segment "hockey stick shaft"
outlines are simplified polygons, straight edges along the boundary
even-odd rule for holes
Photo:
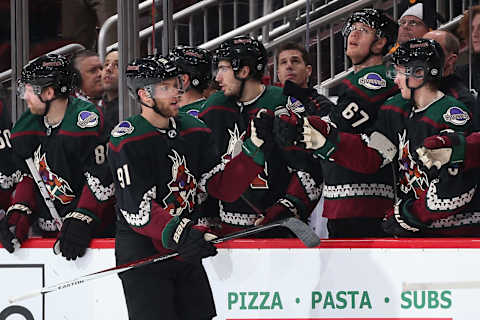
[[[59,215],[50,196],[42,179],[34,163],[32,157],[25,160],[30,172],[31,173],[36,184],[52,217],[54,221],[57,226],[58,230],[61,230],[62,224],[62,220]]]
[[[179,252],[175,252],[165,255],[156,255],[125,264],[103,270],[76,278],[75,279],[63,282],[37,290],[28,293],[20,296],[10,298],[8,302],[12,303],[39,295],[48,293],[79,285],[88,281],[123,272],[135,268],[141,267],[178,256]],[[244,237],[277,227],[286,227],[296,234],[301,241],[308,241],[304,244],[311,246],[320,241],[313,231],[305,224],[296,218],[289,218],[277,221],[266,225],[254,227],[241,231],[233,233],[224,237],[218,238],[211,240],[212,243],[217,244],[230,240]],[[311,237],[318,239],[318,242],[312,242]]]

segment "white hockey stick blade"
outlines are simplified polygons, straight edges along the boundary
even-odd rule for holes
[[[114,267],[106,269],[89,274],[67,281],[63,282],[24,294],[20,296],[8,298],[10,303],[14,303],[25,299],[75,286],[80,285],[88,281],[124,272],[133,268],[137,268],[154,263],[172,258],[180,255],[176,252],[165,255],[156,255]],[[316,247],[320,242],[320,240],[310,227],[301,221],[292,217],[261,226],[252,227],[248,229],[233,233],[223,237],[213,239],[211,242],[215,244],[221,243],[233,239],[242,238],[274,228],[279,227],[284,227],[290,230],[308,247]]]
[[[409,283],[402,283],[402,292],[408,291],[425,290],[435,290],[458,289],[480,289],[480,281],[454,281],[450,282],[431,282]]]

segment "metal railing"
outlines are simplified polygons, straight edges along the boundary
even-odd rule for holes
[[[85,47],[79,44],[69,44],[65,46],[57,49],[50,52],[47,53],[49,54],[67,54],[80,50],[85,49]],[[2,83],[11,79],[12,72],[12,68],[1,73],[0,74],[0,83]],[[34,60],[35,59],[31,60],[30,61],[30,62]]]

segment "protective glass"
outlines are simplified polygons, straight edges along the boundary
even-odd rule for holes
[[[26,99],[30,97],[40,95],[42,91],[42,87],[38,86],[39,85],[34,85],[27,83],[22,82],[18,79],[16,88],[17,92],[17,96],[22,99]]]

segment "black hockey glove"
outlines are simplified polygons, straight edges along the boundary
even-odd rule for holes
[[[29,229],[31,224],[29,216],[31,215],[31,210],[26,206],[22,204],[13,204],[7,211],[6,215],[0,222],[0,240],[3,246],[9,253],[13,253],[27,238]]]
[[[57,247],[62,254],[67,260],[74,260],[78,257],[82,257],[85,253],[90,243],[93,233],[95,227],[95,223],[93,218],[85,214],[74,211],[66,215],[59,235],[54,247],[54,252]]]
[[[252,121],[251,134],[251,139],[254,144],[261,149],[266,157],[267,157],[271,154],[274,147],[273,130],[273,122],[274,118],[273,113],[265,109],[261,109],[256,116]]]
[[[382,227],[385,232],[397,237],[417,237],[422,236],[421,227],[420,222],[414,222],[415,218],[411,216],[408,212],[406,208],[406,203],[399,201],[392,209],[388,211],[382,223]]]
[[[282,148],[291,147],[289,146],[296,145],[300,141],[302,137],[303,125],[303,119],[299,115],[285,107],[280,106],[276,108],[275,113],[275,117],[273,127],[274,138],[276,143]]]
[[[203,232],[193,227],[193,222],[187,218],[177,219],[176,229],[168,231],[171,233],[167,235],[167,242],[166,247],[177,251],[182,259],[189,263],[196,264],[201,263],[201,259],[211,256],[215,256],[217,253],[217,249],[211,242],[207,241],[216,238],[212,234]]]

